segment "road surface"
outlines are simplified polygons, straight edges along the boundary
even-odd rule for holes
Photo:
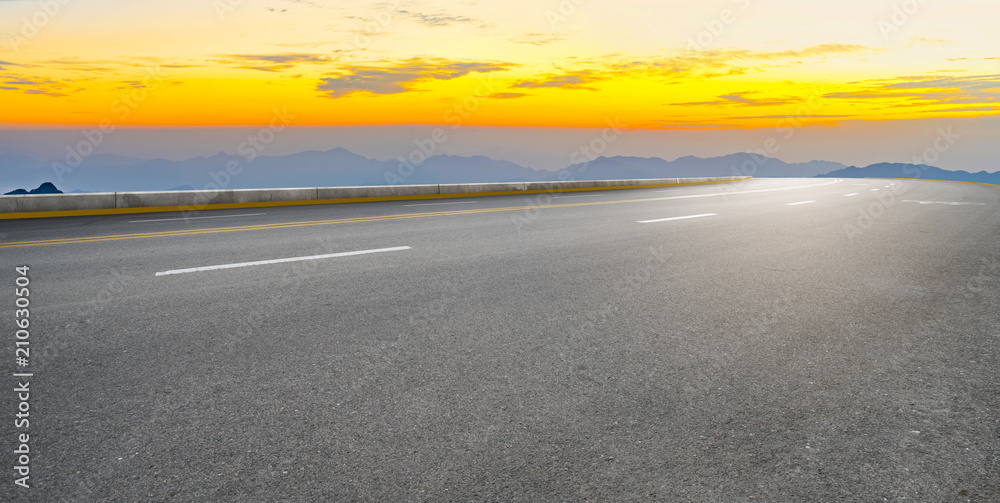
[[[0,221],[0,302],[8,359],[3,406],[4,493],[21,501],[584,501],[1000,501],[1000,188],[967,184],[888,180],[760,179],[729,185],[214,211],[187,218],[173,213]],[[18,368],[14,356],[15,266],[30,265],[30,366]],[[30,490],[14,485],[16,434],[30,432]],[[13,427],[19,403],[13,372],[30,372],[30,429]]]

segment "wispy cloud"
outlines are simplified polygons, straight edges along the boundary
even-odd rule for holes
[[[939,44],[945,44],[950,43],[950,41],[938,38],[918,37],[911,37],[910,39],[911,43]]]
[[[28,89],[23,91],[24,94],[29,94],[44,95],[54,97],[62,97],[66,96],[66,94],[56,91],[47,90],[43,89]]]
[[[496,99],[514,99],[524,97],[529,95],[525,93],[514,93],[508,92],[506,93],[495,93],[486,97]]]
[[[31,64],[19,65],[26,68],[44,68],[48,70],[54,69],[69,72],[92,74],[108,74],[131,75],[135,73],[134,68],[150,68],[154,67],[171,68],[184,68],[206,66],[202,64],[180,63],[173,59],[164,60],[160,58],[148,57],[136,57],[94,60],[81,59],[73,57],[66,57],[41,61]]]
[[[508,63],[478,62],[454,62],[446,60],[427,60],[419,58],[412,58],[393,65],[381,66],[356,66],[343,68],[340,73],[322,79],[317,88],[332,98],[338,98],[355,93],[364,92],[383,95],[403,93],[411,90],[414,85],[421,82],[436,80],[450,80],[462,77],[472,73],[487,73],[507,70],[515,65]]]
[[[773,114],[771,115],[759,115],[737,116],[733,116],[727,117],[727,119],[734,120],[743,120],[766,119],[786,119],[795,116],[791,114],[781,115]],[[854,116],[848,115],[825,115],[813,114],[808,117],[809,119],[822,118],[849,118]]]
[[[771,98],[757,99],[748,97],[748,95],[759,94],[759,92],[747,91],[718,96],[718,100],[698,102],[672,103],[669,105],[676,106],[724,106],[728,105],[735,106],[772,106],[783,105],[798,102],[798,99],[782,98]]]
[[[239,68],[274,72],[287,69],[292,68],[300,64],[323,64],[332,61],[329,56],[312,54],[298,53],[285,54],[259,55],[247,54],[222,56],[218,61],[228,64],[234,64]]]
[[[67,96],[66,92],[74,86],[67,82],[56,81],[48,78],[34,77],[19,75],[0,75],[0,84],[3,90],[12,91],[19,91],[25,94],[34,95],[43,95],[53,97],[62,97]]]
[[[594,90],[596,89],[585,84],[598,80],[591,71],[582,71],[563,75],[554,75],[544,76],[535,80],[527,80],[516,83],[511,87],[518,88],[550,88]]]
[[[623,76],[642,78],[713,78],[763,72],[772,67],[803,64],[806,59],[859,55],[877,51],[861,45],[828,43],[811,46],[801,49],[792,49],[781,51],[755,51],[740,49],[720,49],[684,52],[673,56],[622,61],[608,65],[607,61],[591,60],[578,62],[594,68],[600,68],[599,72],[606,77]]]
[[[754,92],[742,92],[719,96],[719,97],[730,102],[753,106],[760,106],[781,105],[791,103],[793,100],[777,98],[767,99],[757,99],[757,100],[746,97],[746,95],[753,94],[758,94]]]
[[[714,69],[731,66],[734,62],[775,61],[796,62],[797,60],[833,56],[858,55],[874,51],[862,45],[829,43],[816,45],[801,49],[793,49],[781,51],[756,51],[736,49],[728,49],[697,51],[693,51],[657,62],[662,67],[672,68],[678,70]]]
[[[600,59],[574,60],[571,65],[578,69],[558,74],[544,74],[515,83],[510,87],[517,88],[553,88],[569,90],[596,90],[592,85],[597,82],[621,78],[663,79],[684,80],[713,78],[762,72],[776,65],[795,64],[809,58],[863,54],[873,50],[861,45],[828,43],[781,51],[757,51],[734,49],[726,49],[684,52],[673,56],[643,59],[632,59],[608,63],[615,55]],[[728,105],[756,106],[783,105],[797,100],[773,98],[765,99],[753,97],[749,91],[719,96],[717,100],[702,102],[678,103],[673,105],[706,106]]]
[[[890,83],[882,86],[886,89],[919,89],[936,88],[940,89],[947,88],[961,91],[984,90],[990,89],[1000,91],[1000,74],[967,76],[953,77],[937,77],[911,76],[898,78],[901,82]]]
[[[527,33],[512,41],[521,44],[527,44],[539,46],[565,41],[567,39],[562,36],[545,33]]]
[[[124,81],[119,83],[119,85],[114,89],[121,90],[143,89],[147,87],[147,85],[139,81]]]
[[[958,76],[906,76],[893,79],[865,81],[852,83],[862,86],[860,90],[828,93],[823,98],[860,101],[871,100],[889,100],[891,107],[907,107],[966,104],[988,104],[1000,102],[1000,73],[990,75]]]
[[[942,113],[965,112],[989,112],[1000,113],[1000,104],[992,106],[970,107],[935,110],[935,112]]]
[[[49,69],[54,69],[75,72],[83,72],[95,74],[98,73],[107,74],[117,72],[113,65],[119,65],[120,63],[113,61],[83,61],[70,58],[51,60],[41,62]]]
[[[872,50],[863,45],[851,44],[827,43],[808,47],[800,50],[792,50],[768,52],[748,52],[749,57],[753,59],[763,59],[767,60],[776,59],[788,59],[822,57],[833,55],[840,55],[863,54]]]
[[[397,12],[404,17],[420,24],[433,27],[448,26],[454,24],[477,22],[473,19],[465,16],[455,16],[440,14],[435,15],[419,13],[406,10],[400,10]]]

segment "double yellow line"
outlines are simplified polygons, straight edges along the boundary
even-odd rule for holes
[[[8,248],[68,244],[90,243],[95,242],[150,238],[187,236],[231,232],[293,228],[297,227],[383,221],[456,215],[517,211],[522,210],[596,205],[658,200],[666,198],[606,201],[598,202],[557,204],[447,211],[403,214],[337,219],[241,226],[142,233],[110,235],[46,240],[0,243],[0,248]]]
[[[242,226],[167,231],[159,232],[124,234],[47,240],[0,243],[0,248],[10,248],[70,244],[164,237],[173,237],[220,233],[292,228],[298,227],[384,221],[444,216],[505,212],[554,208],[576,207],[686,199],[789,190],[821,186],[839,182],[838,180],[801,186],[735,191],[722,191],[705,194],[698,194],[647,198],[555,204],[544,204],[520,206],[418,213],[412,213],[377,216],[295,222]]]

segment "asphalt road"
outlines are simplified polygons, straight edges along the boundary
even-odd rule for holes
[[[178,221],[176,213],[0,221],[0,298],[5,348],[0,437],[4,478],[0,500],[9,501],[874,501],[1000,501],[1000,188],[967,184],[884,180],[760,179],[736,184],[547,195],[214,211]],[[15,269],[30,265],[30,367],[14,366]],[[15,371],[30,371],[30,429],[14,429],[17,398]],[[30,490],[15,486],[16,434],[30,432]],[[327,257],[256,265],[263,260]]]

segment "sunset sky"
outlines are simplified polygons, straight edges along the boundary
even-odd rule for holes
[[[294,112],[296,125],[450,124],[504,126],[601,127],[613,117],[629,128],[770,128],[790,117],[799,123],[832,125],[849,120],[895,120],[983,116],[1000,113],[1000,4],[995,1],[751,0],[678,1],[532,0],[479,1],[177,0],[170,2],[139,2],[132,0],[0,0],[0,122],[9,127],[48,125],[94,125],[105,119],[119,126],[266,125],[277,108]]]

